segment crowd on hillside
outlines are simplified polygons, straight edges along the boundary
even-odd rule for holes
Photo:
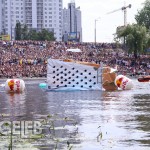
[[[120,74],[129,75],[150,75],[150,55],[139,55],[136,60],[133,55],[129,55],[123,50],[121,45],[117,45],[114,43],[80,43],[66,42],[68,43],[60,42],[50,42],[46,41],[42,42],[38,41],[10,41],[8,42],[0,41],[0,77],[5,77],[9,78],[14,77],[46,77],[47,69],[47,58],[62,59],[71,59],[81,61],[91,62],[99,64],[102,62],[106,65],[114,68],[117,64],[117,68]],[[71,48],[76,48],[81,49],[82,52],[75,53],[71,52],[67,52],[66,50]]]

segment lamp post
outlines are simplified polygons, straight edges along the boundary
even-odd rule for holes
[[[95,20],[95,45],[96,43],[96,23],[100,18],[100,17],[96,19]]]

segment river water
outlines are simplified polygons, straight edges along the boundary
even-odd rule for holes
[[[41,138],[31,140],[29,139],[25,140],[25,143],[22,139],[18,141],[14,139],[12,143],[13,149],[24,149],[16,145],[19,143],[25,149],[29,149],[50,150],[52,149],[89,150],[149,150],[150,148],[150,83],[140,83],[134,79],[134,87],[132,90],[124,91],[106,92],[108,91],[85,91],[63,92],[45,92],[39,88],[38,84],[45,81],[41,79],[25,80],[26,86],[25,92],[21,94],[7,94],[1,87],[0,98],[0,122],[8,120],[11,121],[40,121],[41,123],[42,133]],[[6,139],[0,139],[0,150],[8,149],[10,143],[9,137]],[[0,83],[4,82],[2,79]]]

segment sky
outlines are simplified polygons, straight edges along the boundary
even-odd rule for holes
[[[95,40],[95,20],[99,19],[96,22],[96,42],[113,42],[114,35],[112,35],[116,32],[116,28],[119,26],[125,25],[124,24],[124,11],[122,11],[121,8],[125,5],[127,6],[130,4],[131,4],[131,8],[127,8],[127,24],[131,24],[136,22],[135,20],[135,16],[138,12],[140,10],[143,8],[145,0],[75,0],[76,7],[80,6],[80,8],[82,15],[82,41],[85,42],[94,42]],[[68,3],[72,0],[63,0],[63,9],[64,7],[68,8]],[[119,10],[110,14],[106,14],[117,9],[120,9],[120,10]]]

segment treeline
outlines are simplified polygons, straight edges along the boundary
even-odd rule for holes
[[[123,26],[121,29],[117,30],[116,35],[117,35],[115,40],[118,41],[116,40],[124,39],[124,43],[126,46],[129,54],[130,53],[134,53],[134,55],[137,59],[137,55],[146,53],[147,49],[149,49],[150,47],[150,0],[146,0],[144,4],[142,9],[138,11],[138,12],[135,16],[136,23],[131,25]]]
[[[15,30],[15,40],[32,40],[43,41],[47,40],[48,41],[54,41],[57,39],[54,37],[54,33],[52,32],[47,31],[49,30],[43,29],[42,30],[38,32],[34,29],[30,29],[30,31],[27,27],[27,25],[21,25],[21,24],[19,21],[16,25]]]

